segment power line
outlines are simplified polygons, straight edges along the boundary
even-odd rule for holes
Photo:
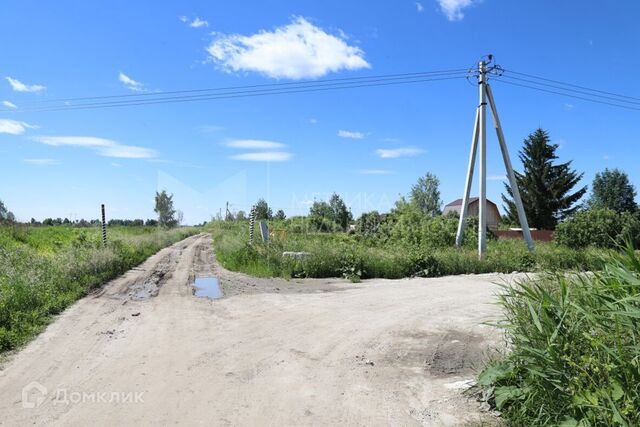
[[[629,96],[601,90],[573,84],[538,76],[506,69],[504,71],[506,72],[524,76],[527,77],[550,82],[567,86],[569,86],[590,91],[623,98],[635,100],[640,101],[640,97]]]
[[[394,85],[460,79],[467,75],[468,68],[388,74],[354,77],[249,85],[206,88],[117,95],[89,96],[71,98],[62,98],[45,100],[3,112],[38,112],[80,110],[177,103],[288,94]],[[640,98],[587,87],[507,69],[500,69],[501,73],[493,76],[494,81],[539,91],[630,110],[640,110]],[[512,75],[522,76],[527,78],[516,77]]]
[[[613,103],[594,99],[581,96],[573,95],[562,92],[556,91],[528,85],[512,82],[500,79],[495,79],[494,81],[505,84],[527,88],[539,91],[563,96],[588,101],[593,103],[597,103],[616,107],[632,110],[640,111],[640,108],[636,108],[631,106]]]
[[[579,90],[573,89],[559,85],[552,84],[540,82],[533,80],[514,77],[506,75],[503,75],[499,77],[502,79],[509,79],[522,82],[529,83],[540,86],[550,87],[564,91],[585,95],[597,98],[613,100],[613,101],[631,104],[636,105],[640,105],[640,102],[636,101],[627,100],[612,96],[602,95],[584,90]],[[594,92],[603,92],[601,91],[591,90]],[[630,96],[625,98],[631,98]]]
[[[282,89],[278,87],[270,89],[259,89],[240,91],[236,90],[214,94],[194,95],[188,95],[145,100],[134,100],[116,101],[52,106],[21,110],[18,112],[36,112],[77,110],[146,105],[177,103],[209,100],[263,96],[296,93],[316,92],[323,91],[404,84],[460,79],[466,78],[458,72],[459,75],[453,74],[445,74],[441,77],[430,75],[423,78],[410,78],[374,79],[362,82],[335,83],[315,85],[300,86]]]
[[[334,85],[383,80],[398,80],[419,78],[433,76],[463,74],[467,69],[452,69],[446,70],[389,74],[355,77],[314,80],[307,80],[303,81],[236,86],[169,91],[117,95],[91,96],[71,98],[63,98],[44,100],[36,103],[26,104],[22,104],[28,107],[35,107],[48,108],[41,105],[48,104],[62,103],[68,106],[72,103],[82,101],[109,100],[116,100],[121,99],[121,102],[143,102],[149,99],[166,99],[161,97],[169,95],[177,95],[188,96],[188,94],[199,93],[203,95],[192,95],[193,97],[200,96],[214,95],[206,92],[237,91],[248,89],[265,90],[277,90],[283,88],[296,88],[300,87]],[[24,111],[27,108],[20,108]]]

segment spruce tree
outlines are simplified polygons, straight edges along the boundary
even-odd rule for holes
[[[524,146],[518,155],[524,167],[524,173],[515,172],[516,179],[529,225],[534,228],[554,230],[558,222],[575,211],[578,207],[577,203],[587,190],[586,186],[572,192],[574,188],[582,178],[583,174],[579,174],[571,168],[571,161],[564,163],[554,164],[554,160],[558,159],[556,152],[558,145],[550,143],[550,136],[544,129],[539,128],[524,140]],[[507,222],[518,223],[517,211],[510,186],[505,184],[506,194],[501,195],[505,205]]]

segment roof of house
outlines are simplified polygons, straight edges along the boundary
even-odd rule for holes
[[[453,201],[446,205],[444,206],[446,207],[462,206],[462,199],[460,198]],[[477,197],[471,197],[469,200],[469,204],[473,203],[479,200],[479,198]],[[486,202],[495,205],[495,203],[488,199],[487,198]]]

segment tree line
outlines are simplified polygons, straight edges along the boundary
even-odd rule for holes
[[[136,227],[147,226],[152,227],[159,226],[167,228],[172,228],[181,224],[183,220],[183,215],[181,211],[174,208],[173,194],[168,194],[165,189],[160,192],[156,192],[154,210],[158,216],[157,219],[109,219],[107,223],[110,226],[129,226]],[[85,220],[86,219],[74,220],[59,218],[46,218],[41,222],[32,217],[28,224],[35,226],[65,226],[88,227],[97,226],[101,225],[101,220],[97,219]],[[5,204],[0,199],[0,223],[12,224],[17,222],[14,214],[6,208]]]

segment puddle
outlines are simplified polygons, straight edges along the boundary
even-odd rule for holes
[[[214,277],[196,277],[194,283],[194,295],[200,297],[205,297],[213,299],[217,299],[223,297],[223,294],[220,288],[218,279]]]

